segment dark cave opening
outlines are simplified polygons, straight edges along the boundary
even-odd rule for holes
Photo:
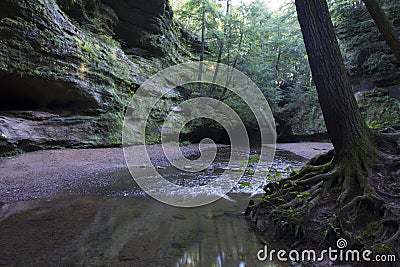
[[[64,83],[57,81],[38,79],[32,77],[12,75],[10,76],[4,77],[0,74],[0,92],[1,96],[0,101],[0,111],[21,111],[46,110],[52,113],[56,113],[67,112],[71,113],[80,112],[96,108],[97,104],[92,97],[72,84]]]
[[[188,134],[185,134],[180,137],[181,141],[189,141],[192,143],[198,143],[202,140],[206,138],[210,138],[211,139],[215,142],[221,144],[225,144],[229,145],[230,143],[230,139],[228,133],[222,128],[213,127],[207,126],[202,126],[204,127],[199,127],[194,130]]]
[[[202,140],[206,138],[210,138],[215,142],[219,144],[231,145],[231,141],[229,136],[226,130],[222,128],[218,127],[206,126],[197,128],[188,134],[181,135],[180,141],[189,141],[192,143],[198,143]],[[261,138],[259,130],[251,128],[252,129],[246,128],[249,140],[251,146],[260,146],[261,142]]]
[[[1,90],[2,92],[0,100],[0,110],[4,111],[7,110],[34,110],[40,108],[39,104],[33,100],[23,96],[21,96],[3,88]]]

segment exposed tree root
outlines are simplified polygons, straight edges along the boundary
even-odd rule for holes
[[[333,151],[319,155],[311,160],[297,173],[293,173],[288,177],[266,185],[264,189],[266,193],[262,202],[251,207],[253,218],[259,230],[269,229],[262,239],[286,238],[290,243],[299,242],[307,243],[314,236],[313,242],[329,242],[333,247],[338,238],[345,238],[351,246],[371,249],[376,252],[378,247],[382,250],[382,244],[385,244],[385,249],[390,252],[400,254],[400,204],[398,200],[400,196],[400,148],[398,131],[379,135],[378,143],[380,148],[375,157],[362,150],[356,151],[340,162],[336,161]]]
[[[382,242],[386,244],[389,243],[396,241],[400,236],[400,224],[399,227],[396,233],[391,237],[384,241]]]

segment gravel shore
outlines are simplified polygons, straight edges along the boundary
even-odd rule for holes
[[[110,173],[120,170],[125,169],[126,165],[122,148],[98,148],[94,149],[70,149],[37,151],[6,158],[0,158],[0,202],[8,203],[26,200],[36,198],[49,198],[70,193],[75,188],[84,186],[95,187],[100,185],[109,183],[108,178]],[[278,144],[276,149],[286,150],[307,158],[308,158],[332,148],[331,144],[323,143],[297,143],[295,144]],[[154,166],[164,166],[168,165],[168,160],[164,157],[162,145],[148,145],[147,151]],[[198,153],[198,144],[192,144],[181,148],[185,156],[194,155]],[[142,163],[143,155],[137,154],[138,165]]]

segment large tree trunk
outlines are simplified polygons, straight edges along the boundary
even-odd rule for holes
[[[266,234],[262,237],[269,238],[290,240],[291,244],[299,241],[308,245],[316,240],[309,236],[323,237],[333,245],[338,238],[346,237],[350,244],[355,244],[370,249],[375,246],[393,244],[387,251],[398,247],[398,239],[400,235],[400,210],[397,203],[400,177],[397,173],[400,165],[400,147],[398,141],[399,133],[373,134],[363,121],[348,80],[328,10],[326,0],[295,0],[296,6],[313,76],[317,89],[328,132],[335,148],[335,154],[331,151],[314,157],[302,168],[288,177],[267,184],[264,188],[265,192],[264,201],[255,206],[250,203],[247,212],[257,224],[265,226]],[[391,225],[384,222],[393,222]]]
[[[335,158],[340,162],[350,152],[364,146],[369,145],[369,139],[372,133],[366,125],[358,108],[345,68],[338,44],[336,39],[327,4],[325,0],[295,0],[298,17],[302,32],[314,81],[317,89],[319,100],[323,113],[329,136],[334,146],[336,154]]]
[[[386,40],[387,44],[399,61],[400,59],[400,38],[393,26],[390,22],[385,13],[376,0],[363,0],[370,14],[378,28],[380,32]]]

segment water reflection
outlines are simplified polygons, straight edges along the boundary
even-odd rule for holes
[[[240,213],[246,207],[247,201],[245,195],[235,194],[230,196],[236,201],[234,202],[223,199],[203,207],[186,209],[168,206],[146,197],[112,198],[69,198],[48,201],[44,200],[25,202],[24,209],[10,214],[10,206],[7,207],[9,216],[0,223],[0,265],[9,265],[86,266],[275,266],[271,264],[259,262],[256,258],[257,251],[262,247]],[[26,207],[31,204],[31,209]]]
[[[126,169],[110,174],[110,185],[99,188],[84,187],[75,192],[84,196],[72,196],[59,199],[36,200],[4,205],[0,210],[0,265],[23,266],[234,266],[277,266],[273,263],[259,262],[256,257],[258,251],[262,246],[240,213],[245,210],[249,195],[246,188],[240,187],[234,189],[227,199],[222,199],[205,206],[194,208],[179,208],[166,205],[149,198],[133,181]],[[278,153],[272,168],[277,171],[282,171],[289,165],[293,168],[299,167],[304,160],[287,153]],[[204,180],[212,179],[212,175],[223,169],[226,160],[222,156],[216,163],[214,171],[186,179],[199,184]],[[166,178],[178,183],[184,175],[171,167],[166,167],[163,171]]]

